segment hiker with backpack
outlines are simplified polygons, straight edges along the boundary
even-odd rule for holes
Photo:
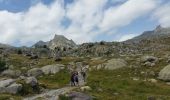
[[[79,85],[78,72],[76,71],[74,72],[72,72],[71,77],[71,86],[79,86]]]

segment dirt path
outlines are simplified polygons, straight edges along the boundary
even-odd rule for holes
[[[54,90],[51,90],[41,94],[36,95],[31,97],[25,98],[22,100],[40,100],[38,99],[43,100],[58,100],[59,95],[67,93],[71,91],[76,88],[78,87],[65,87],[63,88],[58,89]]]

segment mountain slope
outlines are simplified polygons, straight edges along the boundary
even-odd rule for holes
[[[142,40],[149,40],[159,38],[170,36],[170,27],[166,28],[164,28],[159,25],[160,26],[157,26],[155,30],[149,31],[142,32],[144,33],[140,35],[136,37],[135,37],[132,39],[125,41],[128,42],[140,42]]]

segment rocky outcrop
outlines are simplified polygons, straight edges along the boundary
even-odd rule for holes
[[[144,66],[148,66],[151,67],[156,65],[156,63],[160,60],[156,57],[152,56],[144,56],[141,58],[141,62]]]
[[[121,59],[111,59],[110,61],[109,59],[107,63],[105,63],[105,69],[112,70],[121,68],[126,67],[127,67],[127,62],[125,60]]]
[[[6,79],[4,80],[0,80],[0,87],[4,87],[8,86],[16,81],[13,79]]]
[[[43,73],[47,75],[50,74],[55,74],[59,72],[62,67],[64,67],[64,65],[60,64],[56,64],[52,65],[48,65],[41,68]]]
[[[35,68],[28,70],[27,75],[30,76],[35,76],[35,77],[43,75],[43,70],[42,72],[41,68]]]
[[[9,85],[11,86],[6,87],[6,92],[4,93],[9,93],[14,94],[18,93],[22,88],[22,84],[12,83],[14,84]]]
[[[54,49],[59,47],[60,48],[63,50],[66,49],[70,48],[74,48],[78,46],[73,42],[75,41],[69,40],[62,35],[55,35],[54,39],[50,41],[49,40],[48,46],[50,49]]]
[[[74,89],[76,88],[74,87],[63,87],[65,88],[61,88],[56,90],[51,90],[41,94],[33,96],[33,97],[24,98],[23,100],[36,100],[40,98],[43,100],[59,100],[59,96],[67,93],[73,90]]]
[[[92,69],[100,70],[101,69],[113,70],[121,68],[128,67],[127,62],[125,60],[121,59],[111,59],[106,62],[92,67]]]
[[[21,75],[21,71],[19,70],[13,70],[9,69],[4,71],[0,74],[3,76],[12,77],[16,78],[14,77],[17,77]]]
[[[170,65],[168,65],[162,69],[159,73],[159,77],[158,78],[165,81],[170,81]]]
[[[22,85],[20,84],[15,83],[15,80],[13,79],[7,79],[3,80],[0,80],[0,93],[6,93],[15,94],[19,92],[22,88]]]

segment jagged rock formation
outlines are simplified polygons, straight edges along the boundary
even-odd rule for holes
[[[62,35],[55,35],[53,39],[47,42],[41,41],[40,41],[33,45],[32,47],[37,48],[47,48],[47,47],[53,50],[57,48],[59,48],[64,51],[67,49],[71,49],[77,47],[77,46],[74,42],[73,40],[70,40],[65,37]]]
[[[7,79],[3,80],[0,80],[0,93],[5,93],[16,94],[22,89],[22,85],[21,84],[17,84],[14,79]]]
[[[62,49],[62,50],[66,49],[73,48],[77,47],[73,40],[69,40],[62,35],[55,35],[54,39],[50,41],[49,40],[48,46],[50,49],[54,49],[58,47]]]

